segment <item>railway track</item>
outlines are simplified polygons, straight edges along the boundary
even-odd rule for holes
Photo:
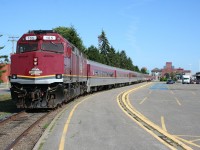
[[[0,149],[10,150],[11,149],[17,145],[20,140],[22,140],[23,137],[28,134],[29,130],[30,131],[36,127],[39,122],[43,120],[46,116],[47,116],[52,112],[38,112],[40,113],[34,112],[30,112],[28,113],[24,111],[19,113],[18,113],[8,118],[0,123]]]
[[[6,118],[1,121],[0,122],[0,127],[3,126],[3,125],[11,120],[13,120],[18,117],[20,117],[21,114],[22,116],[25,112],[26,111],[23,111],[16,113]]]
[[[118,95],[117,102],[118,100],[118,104],[125,113],[126,114],[140,126],[146,130],[146,131],[152,135],[158,140],[165,145],[171,149],[175,150],[189,150],[193,149],[191,148],[171,135],[167,132],[163,130],[158,126],[153,123],[144,116],[134,108],[131,104],[129,100],[129,94],[136,90],[145,86],[147,85],[144,85],[126,92],[124,92]]]

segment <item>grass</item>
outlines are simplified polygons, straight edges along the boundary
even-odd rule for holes
[[[9,94],[1,94],[0,97],[0,101],[3,101],[11,99],[11,95]]]
[[[46,129],[48,129],[46,128],[50,125],[48,123],[44,125],[43,128]]]
[[[43,141],[42,143],[40,143],[38,150],[42,150],[44,143]]]

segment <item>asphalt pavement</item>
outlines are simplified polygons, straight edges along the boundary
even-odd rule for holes
[[[142,84],[136,84],[136,85],[119,88],[101,92],[81,98],[75,104],[71,106],[53,123],[52,127],[50,126],[38,143],[35,149],[44,149],[42,150],[57,149],[62,150],[66,149],[75,150],[79,149],[84,150],[120,150],[125,149],[136,150],[140,149],[141,150],[165,150],[170,149],[167,147],[158,141],[158,140],[143,129],[136,123],[127,116],[120,108],[117,102],[117,97],[121,92],[140,85]]]
[[[200,122],[199,118],[200,110],[199,112],[200,104],[200,86],[195,84],[184,85],[176,83],[168,85],[164,83],[157,82],[148,85],[142,88],[136,88],[147,83],[144,83],[118,88],[89,95],[80,98],[67,105],[65,111],[56,118],[50,125],[36,145],[34,150],[38,149],[47,150],[52,149],[67,150],[65,149],[75,150],[79,149],[84,150],[120,150],[124,149],[129,150],[165,150],[170,149],[168,145],[161,141],[152,134],[140,126],[123,111],[122,110],[117,102],[117,98],[120,93],[135,88],[132,93],[128,96],[128,100],[132,106],[132,108],[148,119],[148,122],[151,122],[170,135],[183,143],[192,149],[196,150],[200,149]]]
[[[160,83],[156,83],[148,88],[144,88],[132,93],[129,97],[131,103],[141,114],[160,127],[164,130],[168,132],[168,133],[189,146],[193,149],[200,149],[200,125],[199,127],[200,122],[199,118],[200,110],[200,85],[196,84],[183,84],[179,83],[171,84]]]

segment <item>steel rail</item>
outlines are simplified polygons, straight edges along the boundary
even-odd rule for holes
[[[47,113],[41,117],[30,126],[20,135],[8,146],[4,149],[7,150],[11,150],[15,147],[13,146],[16,146],[19,141],[32,129],[41,121],[53,111],[51,111]]]
[[[15,118],[19,117],[25,113],[27,112],[24,111],[22,111],[20,112],[10,116],[7,118],[1,121],[0,122],[0,126],[1,126],[7,123],[12,120],[17,119]]]

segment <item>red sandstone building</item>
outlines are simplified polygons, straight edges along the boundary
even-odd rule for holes
[[[166,74],[170,75],[171,73],[175,73],[176,75],[180,74],[178,75],[186,74],[190,74],[191,76],[191,71],[189,70],[185,70],[182,68],[174,68],[174,66],[172,66],[172,62],[166,62],[166,64],[163,69],[160,69],[156,68],[151,71],[152,75],[153,77],[154,75],[154,79],[158,80],[161,78],[159,77],[164,77],[168,75]]]
[[[3,82],[4,83],[9,83],[10,67],[10,64],[0,64],[1,65],[6,65],[2,68],[0,69],[2,70],[6,70],[6,72],[2,74],[1,79]]]

